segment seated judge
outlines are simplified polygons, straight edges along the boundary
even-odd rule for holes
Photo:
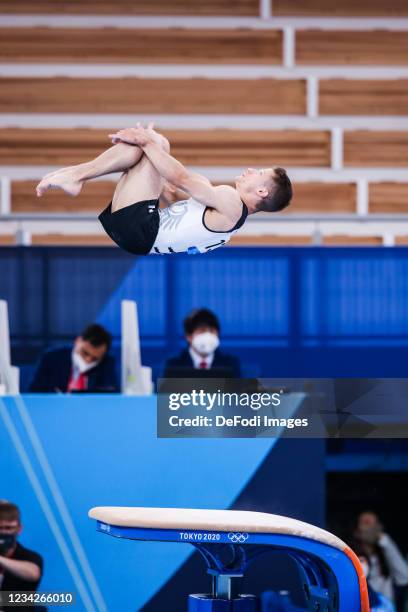
[[[20,544],[18,540],[22,530],[22,527],[19,508],[14,504],[5,500],[0,500],[0,591],[22,591],[35,592],[38,588],[43,572],[43,559],[38,553],[27,548]],[[27,611],[34,610],[34,607],[23,606],[19,606],[15,608],[21,611]],[[3,608],[0,603],[1,611]]]
[[[115,368],[115,360],[108,352],[111,345],[111,334],[100,325],[91,323],[75,340],[73,347],[64,347],[48,351],[42,357],[30,387],[30,392],[51,393],[92,392],[119,392]]]
[[[220,324],[216,315],[208,309],[199,309],[191,312],[184,321],[184,329],[187,346],[178,356],[168,359],[165,366],[165,377],[177,368],[183,368],[202,369],[209,370],[221,368],[230,370],[233,377],[239,378],[241,375],[239,360],[235,357],[224,353],[219,349],[220,341]]]

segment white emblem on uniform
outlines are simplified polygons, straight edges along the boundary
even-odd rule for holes
[[[160,211],[160,226],[168,230],[175,230],[183,217],[187,212],[188,200],[177,202],[166,208]]]

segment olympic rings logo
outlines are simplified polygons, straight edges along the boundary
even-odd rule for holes
[[[228,539],[233,543],[241,543],[241,544],[246,542],[249,536],[248,533],[229,533],[228,535]]]

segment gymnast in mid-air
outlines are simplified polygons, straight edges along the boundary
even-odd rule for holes
[[[49,188],[58,188],[72,196],[77,196],[86,181],[116,172],[123,173],[116,186],[112,201],[100,215],[99,219],[106,232],[117,245],[126,251],[137,255],[183,253],[195,254],[207,252],[224,245],[238,229],[242,227],[249,215],[259,212],[277,212],[289,205],[292,195],[292,186],[285,170],[279,167],[257,170],[249,168],[234,180],[235,187],[228,185],[215,186],[205,177],[189,170],[171,155],[169,142],[165,137],[154,130],[152,124],[145,128],[138,124],[136,128],[127,128],[110,135],[113,146],[90,162],[64,168],[46,175],[37,186],[36,191],[40,198]],[[175,194],[178,188],[190,197],[172,203],[170,194]]]

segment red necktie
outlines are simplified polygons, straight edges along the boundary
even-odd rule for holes
[[[72,375],[69,381],[67,391],[69,392],[74,390],[77,391],[82,391],[86,389],[86,378],[85,376],[82,372],[75,381]]]
[[[207,369],[207,365],[206,360],[205,362],[204,360],[200,362],[199,367],[201,369]]]

